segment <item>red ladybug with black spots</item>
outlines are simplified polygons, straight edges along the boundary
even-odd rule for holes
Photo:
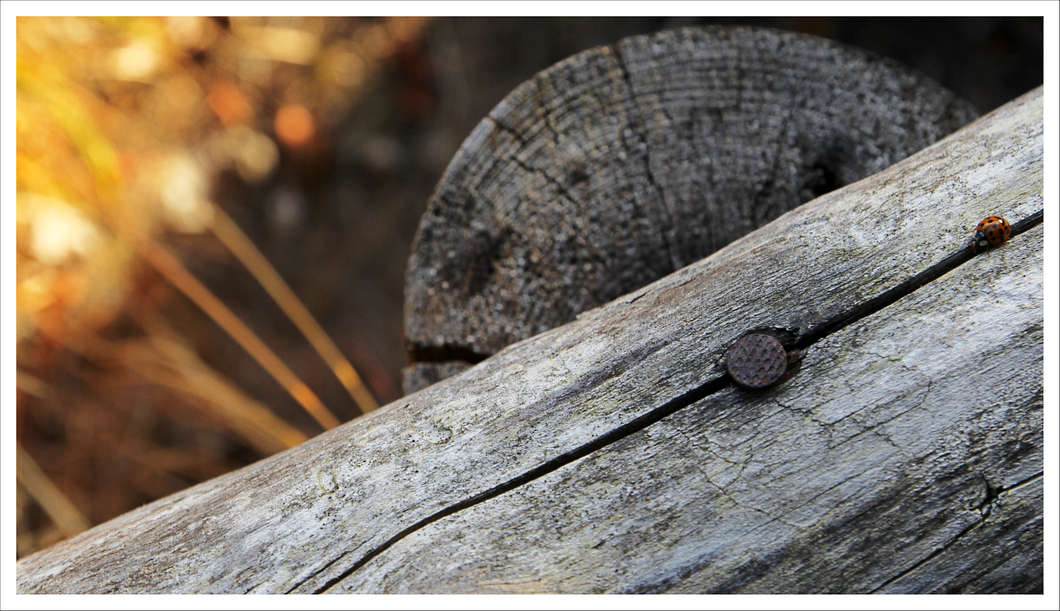
[[[982,220],[978,225],[971,243],[971,246],[976,249],[999,245],[1008,240],[1011,235],[1011,226],[1005,219],[999,216],[991,216]]]

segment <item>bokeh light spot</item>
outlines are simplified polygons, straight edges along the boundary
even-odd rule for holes
[[[294,104],[282,107],[275,116],[274,127],[277,137],[285,144],[292,147],[297,147],[306,144],[313,136],[315,132],[315,123],[312,115],[304,106]]]

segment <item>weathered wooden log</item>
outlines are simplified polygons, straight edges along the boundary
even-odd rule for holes
[[[881,173],[820,197],[694,264],[544,334],[516,343],[471,369],[266,460],[145,506],[18,562],[19,592],[1040,592],[1043,588],[1043,229],[1042,92],[1039,88]],[[777,387],[755,393],[732,387],[720,361],[728,346],[748,328],[788,328],[803,358],[795,376]],[[974,251],[966,246],[977,220],[998,212],[1013,222],[1013,239],[998,247]]]
[[[813,36],[752,27],[699,27],[634,37],[573,56],[518,87],[481,122],[454,158],[428,206],[415,241],[406,279],[406,333],[412,365],[404,373],[407,394],[452,374],[512,343],[573,320],[578,313],[605,303],[702,258],[802,203],[879,171],[938,140],[978,116],[973,107],[920,73],[889,60]]]

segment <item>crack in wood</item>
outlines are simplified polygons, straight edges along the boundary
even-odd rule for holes
[[[562,454],[515,478],[439,511],[417,522],[395,535],[367,554],[351,567],[324,584],[313,593],[322,593],[341,582],[374,558],[410,534],[446,517],[522,486],[641,430],[686,407],[728,386],[729,382],[725,375],[694,388],[651,411],[572,451]]]
[[[986,512],[958,533],[949,541],[905,570],[884,582],[870,592],[872,594],[879,592],[891,584],[912,573],[943,554],[961,541],[968,533],[981,526],[989,519],[990,512]],[[990,502],[994,502],[1003,495],[1039,479],[1043,477],[1043,473],[1039,472],[1007,488],[997,487]],[[988,498],[990,487],[988,483]],[[977,511],[982,507],[972,509]]]
[[[462,361],[472,365],[479,363],[493,355],[478,352],[468,346],[448,344],[440,346],[433,346],[410,344],[406,347],[409,363],[438,363],[452,361]]]
[[[670,234],[675,230],[674,215],[669,197],[655,177],[651,162],[652,150],[648,143],[648,131],[645,126],[645,111],[634,91],[634,85],[630,76],[625,58],[618,43],[610,46],[610,50],[616,62],[626,90],[631,110],[636,110],[636,114],[631,113],[627,125],[635,135],[638,143],[644,146],[643,162],[647,183],[659,198],[657,209],[663,214],[661,219],[663,226],[659,228],[659,234],[670,260],[672,270],[684,268]],[[668,120],[672,121],[667,108],[663,108]]]
[[[587,209],[586,203],[572,193],[560,180],[548,173],[547,169],[540,169],[532,167],[525,161],[513,155],[512,160],[527,173],[543,177],[546,182],[555,188],[558,193],[570,203],[573,208]],[[586,240],[584,245],[591,255],[591,260],[610,275],[612,279],[618,279],[619,275],[611,265],[607,255],[601,251],[592,240]],[[593,285],[585,287],[590,289],[593,299],[597,303],[603,303],[609,301],[601,296]],[[554,146],[558,147],[558,134],[554,134],[554,140],[557,140]],[[572,217],[576,219],[583,217],[585,213],[581,213]]]
[[[947,256],[940,261],[899,284],[847,312],[842,313],[830,320],[808,330],[794,343],[794,347],[801,350],[846,327],[889,306],[918,289],[936,280],[947,273],[953,271],[979,254],[970,247],[966,247]],[[1013,238],[1043,223],[1044,210],[1040,210],[1011,225]]]

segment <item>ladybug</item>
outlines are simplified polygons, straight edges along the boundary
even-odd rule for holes
[[[997,216],[990,216],[981,221],[977,227],[971,244],[973,248],[979,248],[988,246],[997,246],[1008,240],[1011,235],[1011,226],[1004,218]]]

